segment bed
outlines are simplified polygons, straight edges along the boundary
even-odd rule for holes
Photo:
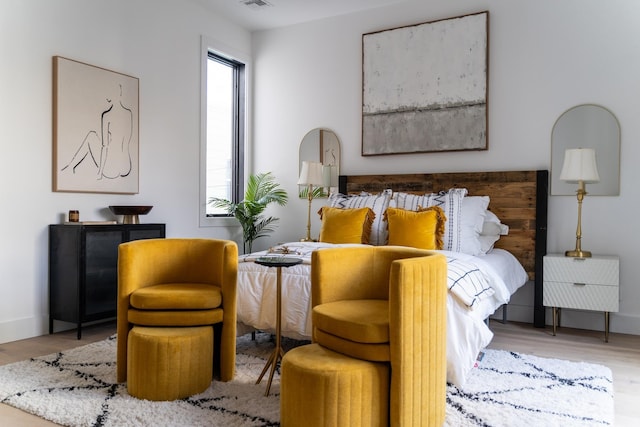
[[[509,302],[510,296],[529,280],[534,282],[534,325],[544,327],[544,308],[542,304],[542,288],[541,265],[546,245],[547,171],[509,171],[502,172],[372,175],[340,176],[339,194],[329,197],[326,204],[340,208],[354,208],[359,203],[369,203],[376,212],[369,244],[384,244],[389,238],[382,211],[390,207],[416,210],[419,203],[426,203],[425,194],[433,204],[442,206],[449,218],[462,218],[463,206],[466,220],[448,221],[444,235],[445,245],[442,251],[449,264],[449,286],[447,326],[447,381],[462,386],[479,353],[494,337],[485,320],[499,307]],[[253,330],[274,331],[276,312],[276,272],[253,262],[257,257],[273,254],[303,258],[302,264],[282,269],[282,335],[293,339],[311,339],[310,255],[313,250],[354,243],[290,242],[275,246],[266,251],[241,256],[238,270],[238,333],[245,333]],[[483,240],[479,249],[476,237],[481,240],[489,221],[497,225],[488,240]],[[483,211],[482,225],[478,225],[477,211]],[[476,229],[475,237],[469,238],[470,228]],[[468,224],[472,211],[475,225]]]

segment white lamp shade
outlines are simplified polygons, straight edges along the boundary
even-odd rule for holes
[[[297,185],[311,185],[319,187],[323,185],[323,176],[322,163],[317,162],[303,161],[301,170]]]
[[[576,149],[566,149],[563,166],[559,179],[565,181],[574,183],[581,181],[585,183],[594,183],[600,180],[597,168],[596,158],[594,149],[584,148],[580,148]]]

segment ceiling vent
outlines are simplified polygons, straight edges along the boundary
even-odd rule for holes
[[[252,9],[261,9],[259,8],[265,7],[272,6],[270,3],[264,0],[241,0],[240,2],[246,6]]]

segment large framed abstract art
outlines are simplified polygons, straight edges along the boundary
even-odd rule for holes
[[[364,34],[362,39],[363,69],[362,155],[367,156],[406,153],[475,150],[488,150],[488,39],[489,11]]]
[[[134,77],[58,56],[53,56],[53,191],[72,192],[136,194],[139,190],[139,79]]]

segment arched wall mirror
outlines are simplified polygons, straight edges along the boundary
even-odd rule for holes
[[[551,195],[576,195],[576,184],[565,182],[559,179],[564,161],[565,150],[572,148],[591,148],[595,149],[597,166],[600,182],[589,184],[587,190],[589,195],[603,195],[612,196],[619,195],[620,179],[620,127],[617,118],[606,108],[591,104],[584,104],[573,107],[562,114],[555,123],[552,132],[551,169]]]
[[[323,166],[323,186],[314,192],[314,198],[319,197],[327,197],[330,192],[337,190],[340,164],[340,155],[341,151],[340,142],[336,134],[331,130],[324,128],[317,128],[308,132],[303,138],[300,144],[299,151],[299,168],[298,173],[302,172],[302,161],[321,162]],[[299,197],[303,198],[307,198],[308,187],[301,185],[299,188]]]

